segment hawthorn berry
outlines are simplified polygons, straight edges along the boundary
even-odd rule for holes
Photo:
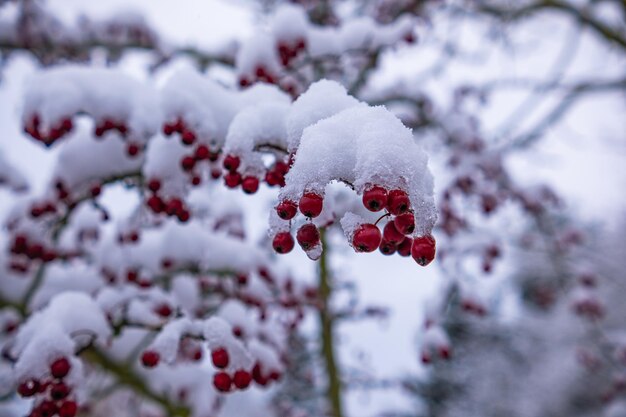
[[[413,239],[409,237],[405,237],[405,238],[401,243],[397,245],[397,252],[400,256],[407,257],[411,255],[411,251],[413,242]]]
[[[197,161],[198,160],[204,160],[209,159],[209,158],[211,154],[207,146],[205,145],[199,145],[196,149],[194,154]]]
[[[241,175],[237,172],[230,172],[224,176],[224,181],[225,185],[229,188],[235,188],[241,184],[242,179]]]
[[[154,179],[150,179],[148,183],[148,189],[154,193],[158,192],[160,190],[161,186],[161,181],[157,179],[153,178]]]
[[[405,235],[398,231],[393,221],[388,221],[383,230],[383,236],[386,241],[397,246],[405,239]]]
[[[182,135],[181,138],[183,144],[187,145],[191,145],[195,142],[196,138],[196,136],[193,131],[187,130],[185,130]]]
[[[249,194],[253,194],[257,192],[259,187],[259,179],[253,176],[247,176],[245,177],[244,177],[241,183],[242,189],[245,193]]]
[[[18,394],[23,397],[30,397],[37,393],[39,389],[40,385],[39,381],[32,379],[27,381],[23,382],[18,385],[17,390]]]
[[[134,157],[138,155],[140,150],[140,146],[134,143],[129,143],[126,149],[127,153],[130,157]]]
[[[323,200],[322,196],[312,192],[307,192],[300,198],[299,203],[299,208],[302,214],[310,218],[318,217],[322,210],[323,206]]]
[[[298,242],[302,249],[306,251],[311,249],[318,245],[320,241],[320,236],[319,232],[317,228],[314,224],[310,223],[306,223],[298,229],[296,234],[296,238]]]
[[[213,363],[215,367],[223,369],[227,367],[229,363],[229,356],[228,351],[224,348],[219,347],[211,352],[212,363]]]
[[[414,239],[411,248],[411,254],[413,258],[419,265],[424,266],[428,265],[435,257],[435,248],[436,244],[434,238],[430,235],[418,237]]]
[[[284,220],[289,220],[293,218],[297,213],[297,207],[296,203],[290,200],[285,200],[280,202],[276,208],[277,213],[280,218]]]
[[[51,385],[50,392],[51,397],[56,401],[61,400],[68,396],[70,392],[70,388],[64,383],[62,382],[58,382]]]
[[[387,191],[385,188],[378,186],[374,186],[365,191],[362,198],[363,204],[368,210],[375,212],[379,211],[385,208],[387,204],[388,196]]]
[[[58,411],[58,413],[59,417],[75,417],[77,413],[77,405],[75,401],[66,401],[64,402],[63,402]]]
[[[388,192],[387,208],[391,214],[396,215],[396,216],[404,213],[408,211],[410,207],[410,201],[407,193],[401,190],[396,189]]]
[[[240,165],[240,159],[238,156],[232,155],[226,155],[223,161],[223,167],[227,170],[231,172],[233,172],[237,170],[237,169]]]
[[[50,366],[50,371],[53,377],[61,379],[68,375],[71,368],[71,365],[68,359],[64,357],[62,357],[52,362]]]
[[[169,317],[173,312],[173,311],[169,304],[165,303],[161,303],[163,304],[158,305],[154,310],[155,313],[162,317]]]
[[[379,247],[379,251],[384,255],[388,255],[386,256],[393,255],[396,251],[396,245],[388,241],[383,238]]]
[[[143,366],[147,367],[148,368],[152,368],[157,366],[160,360],[160,356],[158,352],[153,351],[149,350],[147,350],[142,353],[141,359]]]
[[[276,252],[281,254],[285,254],[291,252],[295,244],[294,240],[289,232],[282,232],[275,235],[273,239],[273,247]]]
[[[253,368],[252,375],[253,380],[258,384],[262,386],[268,385],[267,384],[269,379],[265,377],[262,372],[261,365],[258,361],[254,366]]]
[[[233,380],[233,382],[236,387],[241,390],[246,389],[250,384],[252,380],[252,376],[249,371],[241,370],[237,370],[234,375]]]
[[[182,169],[188,172],[192,170],[195,166],[196,162],[195,158],[192,156],[184,156],[181,161],[181,165]]]
[[[415,218],[412,212],[406,212],[395,217],[393,222],[397,231],[405,235],[409,235],[413,233],[415,229]]]
[[[232,384],[232,380],[229,374],[225,372],[219,372],[214,375],[213,383],[216,389],[221,392],[229,392]]]
[[[41,417],[51,417],[55,415],[58,411],[58,409],[54,402],[49,400],[44,400],[43,402],[39,404],[38,409],[39,413]]]
[[[363,224],[358,227],[353,236],[352,244],[357,252],[371,252],[375,250],[379,247],[382,238],[381,233],[377,226],[373,224]]]

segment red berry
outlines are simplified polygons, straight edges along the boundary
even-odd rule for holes
[[[237,370],[234,375],[233,382],[236,387],[241,390],[246,389],[249,385],[252,379],[252,375],[248,372],[244,370]]]
[[[225,372],[219,372],[214,375],[214,385],[217,390],[221,392],[226,392],[230,391],[232,383],[231,377]]]
[[[319,195],[315,193],[310,192],[304,194],[300,199],[299,204],[299,208],[302,214],[303,214],[307,217],[313,218],[318,216],[321,212],[323,207],[323,198]]]
[[[225,348],[217,348],[211,352],[212,361],[215,367],[223,369],[227,367],[229,363],[229,354]]]
[[[90,190],[90,193],[92,197],[96,197],[100,195],[102,190],[101,186],[98,184],[93,186],[92,186]]]
[[[149,190],[155,193],[158,192],[161,187],[161,183],[160,180],[156,179],[152,179],[148,182],[148,186]]]
[[[293,218],[297,213],[297,207],[296,203],[290,200],[285,200],[280,202],[276,208],[277,213],[280,218],[284,220],[289,220]]]
[[[166,123],[163,126],[162,130],[164,135],[169,136],[171,136],[174,132],[174,127],[172,124]]]
[[[39,415],[42,417],[51,417],[55,415],[58,411],[57,407],[54,402],[53,402],[49,400],[44,400],[38,407]]]
[[[18,385],[17,390],[18,394],[23,397],[30,397],[39,391],[40,383],[36,380],[33,379],[23,382]]]
[[[265,179],[266,183],[270,186],[275,186],[281,184],[284,179],[280,174],[273,170],[269,170],[266,172]]]
[[[267,385],[268,380],[263,374],[261,369],[261,365],[258,361],[253,367],[252,376],[255,382],[260,385],[263,386]]]
[[[373,224],[363,224],[358,227],[353,236],[352,244],[357,252],[371,252],[375,250],[379,247],[382,238],[381,233],[377,226]]]
[[[60,379],[66,377],[69,372],[71,368],[71,365],[67,358],[63,357],[54,361],[50,366],[50,371],[53,377]]]
[[[391,214],[395,215],[399,215],[404,213],[408,211],[410,207],[410,201],[407,193],[401,190],[391,190],[388,194],[387,208]]]
[[[185,130],[182,135],[181,139],[184,145],[192,145],[195,141],[196,140],[196,136],[193,131],[187,130]]]
[[[129,143],[127,146],[127,153],[130,157],[134,157],[138,155],[140,149],[138,144],[133,143]]]
[[[318,230],[316,226],[311,223],[306,223],[297,231],[296,238],[302,249],[306,251],[313,248],[319,244],[320,240],[320,235]]]
[[[275,235],[273,241],[273,247],[276,252],[282,254],[289,253],[294,247],[295,243],[293,238],[289,232],[282,232]]]
[[[386,256],[393,255],[396,251],[396,245],[388,241],[387,241],[383,238],[379,247],[379,251],[384,255],[388,255]]]
[[[411,255],[411,251],[413,240],[412,238],[406,237],[405,238],[397,247],[397,252],[400,256],[407,257]]]
[[[77,413],[77,405],[75,401],[65,401],[61,406],[58,411],[58,413],[59,417],[75,417]]]
[[[146,205],[155,213],[160,213],[165,209],[165,205],[163,201],[158,196],[154,195],[153,195],[146,201]]]
[[[229,188],[235,188],[241,184],[242,179],[241,174],[240,174],[236,172],[230,172],[224,176],[224,181],[225,185]]]
[[[196,148],[195,153],[195,158],[198,160],[202,160],[209,159],[210,153],[210,152],[207,146],[204,145],[200,145]]]
[[[51,397],[56,401],[61,400],[68,396],[70,392],[69,388],[66,384],[62,382],[58,382],[51,385],[50,393]]]
[[[181,166],[184,170],[189,172],[190,171],[195,167],[196,161],[194,157],[192,156],[185,156],[181,161]]]
[[[236,171],[237,169],[240,165],[240,159],[238,156],[232,155],[228,155],[224,158],[223,163],[223,167],[227,170],[231,172]]]
[[[155,313],[162,317],[169,317],[172,313],[173,312],[171,307],[166,303],[162,303],[154,309]]]
[[[249,194],[253,194],[257,192],[259,187],[259,179],[253,176],[247,176],[243,178],[242,183],[242,189],[245,193]]]
[[[412,212],[409,212],[396,216],[393,222],[397,230],[404,235],[408,235],[413,233],[415,229],[415,218]]]
[[[365,207],[369,210],[375,212],[379,211],[385,208],[387,204],[388,195],[387,194],[387,190],[382,187],[378,186],[374,186],[363,193],[362,201]]]
[[[158,352],[157,352],[149,350],[143,352],[141,359],[142,363],[145,367],[152,368],[158,365],[158,364],[160,360],[160,356]]]
[[[430,235],[419,237],[414,239],[412,245],[411,250],[411,254],[414,259],[419,265],[424,266],[428,265],[435,257],[435,245],[436,247],[435,239]]]
[[[385,240],[397,246],[406,238],[402,233],[397,230],[393,221],[389,221],[385,226],[383,230],[383,235]]]

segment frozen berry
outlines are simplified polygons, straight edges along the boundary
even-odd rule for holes
[[[419,237],[414,239],[412,245],[411,250],[411,254],[414,259],[419,265],[424,266],[428,265],[435,257],[435,239],[430,235]]]
[[[182,158],[181,162],[181,166],[183,170],[188,172],[192,170],[195,166],[196,162],[195,158],[192,156],[186,156]]]
[[[23,397],[30,397],[38,392],[40,385],[37,380],[30,380],[23,382],[18,385],[17,390],[18,394]]]
[[[289,232],[282,232],[275,235],[273,241],[273,247],[276,252],[282,254],[289,253],[293,248],[295,243],[293,238]]]
[[[361,224],[358,228],[353,235],[352,244],[357,252],[371,252],[375,250],[379,247],[382,238],[381,233],[377,226],[373,224]]]
[[[56,401],[61,400],[68,396],[70,392],[70,391],[69,387],[63,382],[53,383],[50,389],[50,394],[52,398]]]
[[[375,186],[365,191],[362,198],[364,206],[369,210],[375,212],[379,211],[385,208],[387,204],[388,195],[387,194],[387,190],[379,186]]]
[[[219,372],[214,375],[213,383],[216,389],[221,392],[226,392],[230,391],[232,382],[231,377],[225,372]]]
[[[394,215],[399,215],[404,213],[408,211],[410,207],[410,201],[407,193],[401,190],[391,190],[388,194],[387,207],[390,213]]]
[[[246,389],[249,385],[252,379],[252,375],[248,372],[244,370],[237,370],[234,375],[233,382],[236,387],[241,390]]]
[[[223,369],[227,367],[229,363],[229,356],[228,351],[224,348],[217,348],[211,352],[212,361],[215,367]]]
[[[399,245],[405,238],[405,237],[402,233],[398,231],[393,221],[389,221],[385,226],[383,230],[383,235],[385,240],[395,245]]]
[[[318,230],[316,226],[311,223],[306,223],[297,231],[296,238],[302,249],[306,251],[313,248],[319,244],[320,240],[320,235]]]
[[[243,178],[241,186],[243,191],[248,194],[253,194],[257,192],[259,187],[259,179],[253,176],[245,176],[247,177]]]
[[[60,379],[68,375],[71,368],[71,365],[68,359],[63,357],[54,361],[50,366],[50,371],[53,377]]]
[[[321,212],[323,207],[323,200],[322,196],[312,192],[308,192],[303,195],[300,199],[299,204],[299,208],[302,214],[303,214],[307,217],[313,218],[318,216]]]
[[[204,160],[209,159],[210,153],[209,148],[205,145],[199,145],[196,149],[194,154],[196,159],[199,160]]]
[[[413,240],[412,238],[406,237],[405,238],[397,247],[397,252],[400,256],[407,257],[411,255],[411,251]]]
[[[236,171],[237,169],[240,165],[240,158],[237,156],[232,155],[228,155],[224,158],[223,163],[223,167],[227,170],[231,172]]]
[[[157,352],[149,350],[143,352],[141,359],[142,363],[145,367],[152,368],[158,365],[158,364],[160,360],[160,356],[158,352]]]
[[[64,402],[63,402],[58,411],[58,413],[59,417],[75,417],[77,413],[77,405],[75,401],[66,401]]]
[[[415,229],[415,218],[412,212],[408,212],[400,215],[396,216],[393,222],[397,230],[401,233],[405,235],[409,235],[413,233]]]
[[[289,220],[296,216],[297,210],[297,206],[295,202],[289,200],[285,200],[280,202],[276,208],[277,213],[280,218],[284,220]]]
[[[236,172],[230,172],[224,176],[224,181],[225,185],[229,188],[235,188],[241,184],[242,179],[240,174]]]
[[[193,131],[187,130],[185,130],[182,135],[181,138],[183,144],[187,145],[191,145],[195,142],[196,138],[196,136]]]
[[[393,255],[396,251],[396,245],[388,241],[387,241],[383,238],[379,247],[379,251],[384,255],[388,255],[386,256]]]

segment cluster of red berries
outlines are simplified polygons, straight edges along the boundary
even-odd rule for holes
[[[151,179],[148,183],[148,189],[153,193],[145,202],[146,206],[152,210],[155,214],[159,214],[163,213],[169,216],[176,216],[180,222],[187,222],[190,217],[190,212],[181,199],[176,197],[172,197],[166,200],[159,196],[158,192],[161,188],[161,182],[157,179]]]
[[[47,134],[42,129],[41,123],[39,115],[34,114],[24,126],[24,131],[32,137],[47,146],[51,146],[55,142],[73,129],[73,123],[71,118],[64,118],[59,121],[48,129]]]
[[[596,321],[604,317],[605,313],[605,309],[600,300],[593,296],[589,296],[575,301],[572,306],[574,312],[579,316],[587,319],[591,321]]]
[[[69,374],[71,367],[69,360],[65,356],[57,359],[50,364],[50,378],[43,381],[32,379],[20,383],[17,389],[18,394],[25,398],[32,397],[38,395],[37,401],[28,417],[51,417],[55,416],[64,417],[72,417],[76,416],[78,408],[76,402],[69,398],[73,390],[62,380]]]
[[[402,256],[412,256],[418,264],[425,266],[433,260],[435,255],[435,240],[431,235],[423,236],[413,239],[407,236],[413,233],[415,229],[415,219],[410,207],[410,201],[406,192],[397,189],[388,191],[384,188],[379,186],[374,186],[363,192],[363,204],[369,211],[376,212],[387,209],[385,216],[392,216],[384,228],[382,233],[376,224],[360,224],[353,234],[351,243],[356,252],[372,252],[378,249],[385,255],[390,255],[397,252]],[[323,207],[323,197],[313,192],[305,192],[297,204],[290,200],[281,201],[276,208],[278,216],[284,220],[291,220],[296,216],[298,209],[305,217],[314,218],[321,214]],[[308,251],[316,247],[320,241],[320,235],[316,226],[311,223],[307,223],[300,227],[296,234],[296,239],[303,250]],[[293,238],[289,232],[280,232],[273,237],[273,249],[279,253],[289,253],[295,245]]]
[[[487,313],[485,306],[477,301],[469,298],[464,298],[466,299],[461,300],[460,305],[463,311],[474,315],[480,317],[484,317]]]
[[[297,38],[294,42],[290,43],[285,41],[278,42],[277,49],[281,62],[282,66],[288,66],[298,55],[298,54],[306,49],[306,41],[302,38]]]
[[[257,82],[265,82],[271,84],[276,84],[279,77],[271,72],[265,65],[259,64],[255,69],[254,73],[249,77],[244,75],[240,76],[239,81],[240,87],[244,88],[249,86]]]
[[[436,352],[437,356],[441,359],[446,360],[450,359],[452,355],[451,347],[446,344],[442,344],[436,348]],[[434,359],[433,354],[430,349],[424,349],[421,353],[421,360],[423,364],[427,365],[433,362]]]
[[[97,124],[94,130],[94,135],[99,138],[103,136],[107,132],[113,130],[117,130],[121,136],[126,136],[128,132],[128,128],[125,123],[116,121],[109,118],[105,118],[101,123]]]
[[[42,243],[30,240],[26,235],[18,234],[15,237],[11,246],[10,250],[13,255],[26,257],[29,260],[40,260],[44,262],[51,262],[58,258],[57,252],[53,248],[48,248]],[[17,265],[22,265],[18,262],[15,262],[15,269],[12,263],[12,269],[18,272],[26,272],[27,266],[25,271]]]
[[[239,157],[235,155],[226,155],[223,160],[223,168],[225,169],[224,178],[224,184],[229,188],[236,188],[240,186],[245,193],[249,194],[253,194],[258,191],[260,180],[255,176],[249,175],[243,176],[238,170],[241,164],[241,161]]]

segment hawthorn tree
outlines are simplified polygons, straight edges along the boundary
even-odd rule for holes
[[[374,1],[260,1],[265,17],[246,40],[214,51],[170,45],[138,15],[121,15],[107,21],[88,18],[68,27],[41,1],[0,2],[7,11],[0,35],[4,65],[25,51],[42,66],[29,80],[22,98],[21,136],[53,152],[58,163],[44,191],[27,191],[28,181],[6,160],[0,157],[0,182],[15,192],[5,222],[0,287],[3,399],[15,403],[18,396],[32,400],[16,415],[71,417],[75,415],[208,416],[258,413],[258,390],[277,385],[274,412],[282,416],[345,415],[344,396],[351,384],[337,359],[337,324],[341,318],[380,316],[376,308],[341,308],[334,298],[340,288],[329,257],[334,245],[350,246],[355,251],[414,258],[416,270],[433,262],[438,235],[437,263],[446,284],[426,310],[420,357],[425,364],[451,358],[456,338],[447,321],[455,304],[481,317],[488,312],[482,288],[470,277],[491,274],[512,237],[493,226],[491,219],[505,217],[510,206],[544,240],[539,250],[559,256],[578,245],[583,231],[563,221],[559,196],[546,186],[526,186],[507,170],[507,158],[533,145],[578,102],[592,94],[626,89],[624,73],[605,79],[562,81],[555,76],[537,80],[498,80],[482,85],[458,85],[445,92],[450,104],[442,104],[422,85],[448,67],[473,61],[463,37],[440,39],[438,27],[468,20],[472,29],[507,35],[501,27],[547,12],[560,14],[623,55],[625,33],[602,11],[625,13],[622,2],[590,2],[584,5],[546,0],[515,5],[506,2]],[[483,133],[480,105],[512,85],[561,99],[537,124],[520,132],[510,125],[496,138]],[[428,69],[391,85],[379,82],[394,54],[432,47],[441,54]],[[248,239],[244,212],[258,191],[272,196],[266,211],[268,238],[259,243]],[[284,261],[301,249],[316,266],[316,282],[308,282]],[[118,61],[137,52],[150,56],[144,80],[128,75]],[[437,203],[424,145],[428,146],[436,163],[442,163]],[[309,316],[317,316],[317,343],[312,346],[298,325]],[[111,190],[122,187],[130,211],[118,214]],[[549,278],[553,296],[569,293],[570,286]],[[578,313],[597,317],[597,308],[583,300]],[[529,294],[545,296],[544,286],[530,287]],[[175,66],[180,58],[194,63],[192,68]],[[399,387],[400,379],[380,386]]]

